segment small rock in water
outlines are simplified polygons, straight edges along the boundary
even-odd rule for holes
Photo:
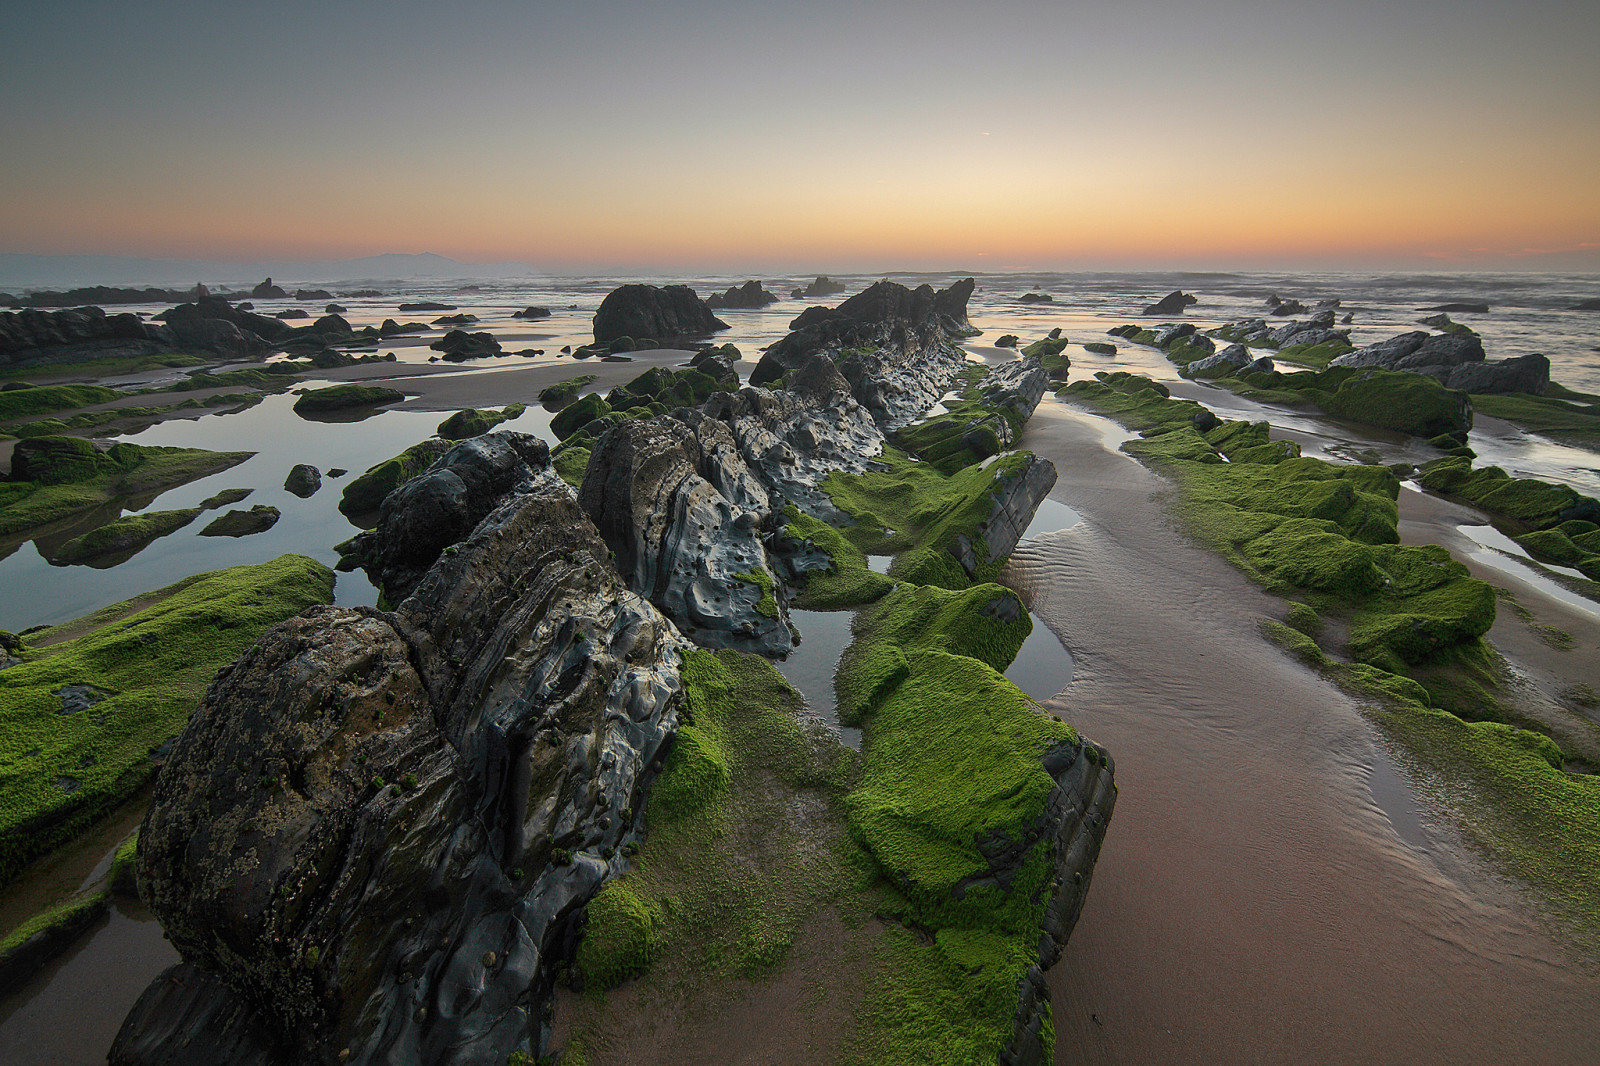
[[[291,470],[284,484],[285,490],[301,498],[309,498],[321,488],[321,473],[316,467],[308,464],[297,464]]]

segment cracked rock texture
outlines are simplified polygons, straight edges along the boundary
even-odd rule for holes
[[[606,561],[607,547],[567,492],[542,481],[493,510],[463,544],[438,562],[396,612],[321,606],[274,628],[250,651],[221,672],[172,752],[141,832],[140,889],[185,960],[152,983],[125,1022],[109,1058],[115,1064],[352,1062],[440,1064],[503,1063],[512,1052],[535,1050],[551,976],[547,961],[566,952],[580,910],[619,861],[617,851],[631,836],[643,791],[676,728],[682,639],[653,607],[624,587]]]
[[[771,501],[763,485],[750,471],[727,424],[686,409],[684,422],[672,417],[620,422],[597,441],[577,498],[614,553],[616,566],[630,587],[662,610],[686,635],[704,647],[735,647],[777,658],[787,654],[793,640],[784,609],[774,593],[776,586],[760,533],[771,517]]]

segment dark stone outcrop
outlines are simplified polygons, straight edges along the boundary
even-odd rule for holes
[[[697,411],[683,410],[686,422],[670,417],[620,421],[596,442],[577,498],[615,555],[615,564],[631,589],[647,598],[696,643],[712,647],[735,647],[777,658],[788,652],[793,639],[760,535],[773,507],[765,487],[750,471],[728,426]]]
[[[1188,306],[1198,303],[1197,298],[1180,290],[1175,290],[1156,302],[1147,306],[1143,313],[1147,315],[1155,315],[1182,314]]]
[[[1600,298],[1581,301],[1573,306],[1572,310],[1585,311],[1600,311]]]
[[[1270,304],[1272,308],[1271,315],[1281,317],[1305,313],[1309,309],[1298,300],[1293,298],[1286,300],[1280,300],[1275,304]]]
[[[459,329],[452,329],[445,336],[431,344],[430,348],[442,352],[445,361],[462,362],[476,358],[494,357],[503,354],[499,341],[489,332],[470,333]]]
[[[276,313],[273,317],[284,321],[297,320],[301,320],[309,318],[309,313],[301,309],[295,308]]]
[[[191,289],[183,290],[162,289],[153,287],[140,289],[99,286],[80,287],[64,291],[46,290],[33,291],[20,298],[0,292],[0,306],[40,308],[66,308],[136,304],[166,304],[196,299],[208,292],[203,284]]]
[[[792,297],[798,299],[809,299],[824,298],[840,294],[848,290],[846,285],[832,280],[827,276],[818,276],[814,281],[803,287],[792,291]]]
[[[1180,374],[1185,377],[1196,378],[1209,378],[1224,377],[1249,365],[1252,361],[1252,354],[1246,345],[1234,343],[1214,355],[1195,360],[1180,368]]]
[[[512,317],[521,319],[530,320],[545,318],[551,315],[550,309],[539,306],[530,306],[522,310],[514,313]]]
[[[729,327],[712,313],[709,307],[686,285],[657,286],[644,284],[628,284],[615,289],[604,298],[593,318],[593,328],[596,345],[606,345],[617,339],[646,337],[669,340],[703,336]]]
[[[1488,303],[1470,302],[1453,302],[1420,308],[1419,311],[1468,313],[1488,313],[1489,307]]]
[[[676,726],[682,640],[652,607],[622,585],[606,560],[608,550],[565,487],[552,479],[510,498],[434,568],[396,612],[319,606],[274,628],[217,679],[172,750],[141,832],[139,888],[185,961],[157,978],[132,1010],[109,1055],[113,1066],[227,1062],[239,1066],[323,1062],[467,1066],[538,1053],[542,1005],[553,987],[553,962],[568,952],[582,907],[620,863],[648,782]]]
[[[379,337],[386,338],[394,336],[429,332],[432,328],[426,323],[416,322],[401,324],[392,319],[384,319],[379,328]]]
[[[173,350],[175,343],[170,334],[159,326],[145,323],[132,313],[108,315],[97,306],[57,311],[25,310],[18,312],[0,312],[0,366],[25,366],[75,362],[122,355],[143,355]]]
[[[283,486],[286,491],[301,498],[310,498],[321,488],[322,476],[317,467],[307,464],[297,464],[291,470]]]
[[[1534,353],[1526,356],[1493,362],[1483,361],[1462,363],[1452,366],[1421,366],[1413,368],[1414,372],[1433,376],[1448,388],[1474,394],[1505,393],[1520,393],[1543,395],[1550,382],[1550,362],[1543,354]]]
[[[323,289],[298,289],[294,294],[294,299],[301,300],[314,300],[327,301],[335,298],[333,293]]]
[[[223,536],[237,538],[264,532],[276,524],[281,515],[278,509],[269,505],[257,504],[246,510],[238,509],[229,511],[215,519],[200,531],[199,535],[208,537]]]
[[[973,541],[964,535],[958,537],[951,552],[969,575],[974,575],[983,563],[1010,554],[1022,537],[1041,503],[1055,483],[1058,474],[1049,460],[1031,454],[1026,466],[1002,479],[996,489],[991,513],[978,527],[976,531],[986,553],[980,556]]]
[[[435,301],[417,301],[398,304],[398,310],[403,313],[436,312],[454,311],[458,309],[455,305],[451,305]]]
[[[284,299],[288,297],[288,293],[280,287],[274,284],[270,276],[252,288],[250,293],[251,299]]]
[[[1032,304],[1053,303],[1053,299],[1050,295],[1033,292],[1029,292],[1017,298],[1020,303]]]
[[[764,289],[759,281],[751,280],[739,286],[733,286],[721,293],[714,293],[706,299],[706,305],[713,310],[722,309],[759,309],[777,301],[778,297]]]
[[[1466,363],[1483,361],[1484,353],[1481,338],[1473,332],[1431,334],[1421,331],[1413,331],[1395,336],[1335,358],[1329,365],[1338,366],[1376,367],[1391,370],[1412,370],[1417,368],[1438,366],[1451,367]]]
[[[382,502],[379,521],[373,530],[360,534],[341,547],[341,569],[349,563],[361,566],[390,602],[398,602],[408,596],[445,549],[465,539],[481,521],[511,494],[532,491],[538,482],[551,479],[548,444],[531,435],[505,430],[466,440],[449,448],[422,473],[396,488]]]

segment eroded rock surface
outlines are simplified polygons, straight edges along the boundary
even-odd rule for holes
[[[658,286],[642,284],[620,286],[607,295],[594,315],[593,327],[596,344],[607,344],[622,338],[653,338],[658,340],[700,336],[728,328],[727,324],[718,319],[690,287],[683,285]]]
[[[109,1058],[115,1064],[342,1062],[440,1064],[495,1063],[538,1049],[539,1008],[550,988],[549,957],[562,954],[578,913],[618,861],[651,773],[676,725],[677,670],[684,642],[654,608],[623,586],[605,560],[609,550],[567,492],[549,483],[508,499],[427,576],[396,613],[324,606],[282,624],[218,677],[172,752],[141,832],[140,889],[185,960],[152,983],[126,1021]]]

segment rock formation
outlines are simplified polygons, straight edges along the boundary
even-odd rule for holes
[[[471,333],[458,329],[452,329],[441,339],[432,343],[430,347],[443,353],[443,357],[446,361],[461,362],[471,359],[498,356],[503,354],[499,340],[492,334],[487,332]]]
[[[792,290],[792,298],[803,299],[825,298],[848,291],[846,286],[826,276],[818,276],[814,281],[803,287]]]
[[[1175,290],[1156,302],[1146,307],[1143,313],[1147,315],[1157,315],[1180,314],[1189,306],[1199,302],[1197,298],[1180,290]]]
[[[541,1008],[582,908],[621,859],[647,784],[676,726],[682,640],[652,607],[622,585],[607,561],[608,549],[563,484],[543,481],[505,501],[435,567],[394,614],[361,608],[318,607],[275,628],[216,680],[169,757],[141,834],[140,891],[185,959],[154,981],[131,1012],[109,1055],[114,1066],[211,1061],[264,1066],[289,1062],[502,1064],[516,1052],[535,1053]]]
[[[252,299],[284,299],[288,297],[288,293],[280,287],[274,284],[270,275],[262,282],[253,287],[250,293]]]
[[[620,286],[605,297],[593,318],[593,328],[596,345],[605,345],[622,338],[655,338],[661,340],[703,336],[729,327],[715,316],[704,302],[686,285],[657,286],[642,284]]]
[[[778,297],[764,289],[759,281],[751,280],[739,286],[734,286],[721,293],[715,293],[706,299],[706,305],[712,309],[759,309],[777,301]]]

